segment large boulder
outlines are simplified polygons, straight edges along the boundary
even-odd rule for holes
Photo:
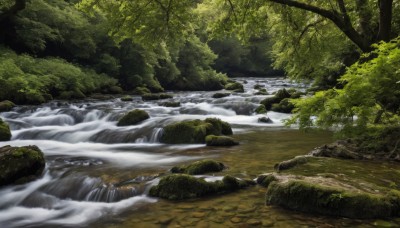
[[[316,213],[325,215],[364,219],[371,218],[380,218],[385,217],[398,216],[400,211],[400,192],[395,190],[381,191],[377,191],[372,186],[370,189],[368,183],[361,186],[353,186],[332,178],[320,177],[310,177],[289,175],[265,174],[257,178],[257,183],[267,188],[266,199],[266,204],[280,206],[285,208],[308,213]]]
[[[212,160],[200,160],[202,161],[197,161],[193,163],[188,165],[176,166],[171,169],[172,174],[173,173],[183,173],[191,175],[197,175],[214,172],[218,172],[222,171],[225,167],[222,163]]]
[[[142,110],[136,109],[132,111],[131,111],[126,114],[118,121],[117,126],[126,126],[138,124],[138,123],[150,118],[149,114]]]
[[[266,114],[267,112],[266,107],[262,104],[261,104],[255,109],[255,113],[258,114]]]
[[[34,146],[18,147],[5,146],[0,148],[0,186],[16,183],[24,183],[34,179],[41,175],[43,170],[45,166],[45,162],[44,155],[38,147]]]
[[[204,120],[189,120],[171,124],[165,127],[162,135],[160,141],[163,143],[174,144],[197,143],[205,143],[205,139],[207,135],[232,135],[232,130],[229,124],[225,122],[215,118],[208,118]]]
[[[297,96],[298,92],[296,90],[292,89],[287,90],[285,89],[280,89],[282,90],[277,91],[273,97],[269,97],[261,101],[260,103],[265,106],[267,110],[272,110],[278,112],[282,112],[289,113],[293,110],[294,106],[289,102],[289,98],[298,98]]]
[[[225,85],[225,89],[228,90],[233,90],[235,92],[244,92],[244,88],[242,84],[238,82],[235,82],[231,83],[227,83],[229,84]]]
[[[12,135],[11,134],[10,128],[9,127],[7,123],[5,123],[0,117],[0,141],[8,141],[10,140]]]
[[[234,138],[227,136],[222,136],[208,135],[205,140],[207,146],[234,146],[239,144]]]
[[[292,111],[295,107],[290,101],[289,98],[285,98],[278,103],[272,104],[271,110],[276,112],[287,113],[291,113]]]
[[[151,197],[152,196],[163,198],[171,200],[180,200],[185,199],[196,198],[216,194],[232,192],[249,186],[254,184],[254,182],[249,180],[240,180],[236,178],[229,176],[225,176],[222,181],[208,182],[203,179],[194,177],[186,174],[173,174],[161,178],[158,185],[151,188],[149,193]]]
[[[13,102],[6,100],[1,102],[0,103],[0,112],[5,112],[9,111],[14,107],[16,106]]]

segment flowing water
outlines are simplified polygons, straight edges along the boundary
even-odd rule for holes
[[[172,108],[160,106],[163,101],[142,101],[140,97],[134,97],[133,102],[123,102],[118,98],[104,101],[88,100],[69,103],[63,101],[53,102],[39,106],[19,106],[11,112],[1,113],[1,118],[8,122],[12,130],[12,140],[8,142],[1,142],[0,146],[8,145],[17,146],[36,145],[45,153],[46,167],[42,177],[30,183],[0,188],[0,227],[175,227],[243,227],[252,226],[301,227],[362,226],[375,226],[388,221],[362,221],[301,214],[273,207],[266,207],[264,201],[265,189],[257,186],[231,194],[181,202],[172,202],[146,196],[149,188],[157,182],[159,176],[167,172],[172,166],[206,158],[213,158],[222,162],[229,167],[219,175],[231,174],[237,177],[254,178],[259,174],[273,171],[273,164],[308,152],[316,146],[333,141],[331,134],[327,132],[306,133],[284,127],[281,121],[290,115],[270,111],[267,116],[274,122],[269,124],[258,122],[258,118],[264,116],[253,113],[260,101],[269,96],[255,95],[254,84],[262,84],[270,93],[282,88],[294,87],[303,90],[306,85],[292,84],[282,78],[246,78],[245,93],[232,95],[224,98],[215,99],[211,96],[216,92],[173,92],[173,100],[181,103],[180,107]],[[225,148],[206,147],[202,144],[192,145],[167,145],[159,143],[159,139],[162,134],[162,127],[171,123],[189,119],[202,119],[216,117],[232,124],[235,138],[242,143],[238,146]],[[138,108],[148,112],[151,118],[135,126],[123,127],[116,127],[117,120],[126,112]],[[394,220],[388,224],[397,224]]]

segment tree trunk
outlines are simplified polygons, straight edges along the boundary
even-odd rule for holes
[[[391,37],[391,30],[392,14],[392,10],[393,0],[380,0],[378,1],[380,13],[379,18],[379,31],[377,37],[378,41],[384,40],[382,41],[389,41]]]

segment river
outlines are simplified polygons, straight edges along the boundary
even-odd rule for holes
[[[173,108],[160,106],[163,101],[142,101],[139,96],[133,96],[134,101],[124,102],[119,98],[107,100],[89,100],[72,102],[56,101],[38,106],[20,106],[9,112],[1,113],[1,118],[10,124],[12,131],[12,140],[8,142],[1,142],[0,146],[9,145],[15,146],[36,145],[45,153],[46,166],[43,176],[35,181],[25,184],[0,188],[0,227],[191,227],[236,227],[259,226],[290,227],[373,226],[375,221],[362,221],[301,214],[274,207],[266,207],[264,201],[265,189],[257,186],[231,194],[181,202],[172,202],[146,196],[149,189],[157,181],[160,174],[167,172],[172,166],[206,158],[213,158],[229,166],[220,175],[230,174],[235,176],[254,179],[259,174],[272,171],[275,163],[306,153],[317,146],[333,141],[330,132],[305,133],[293,128],[288,128],[283,125],[282,121],[291,115],[268,111],[267,115],[274,123],[258,123],[258,118],[264,116],[253,113],[260,101],[268,96],[255,94],[254,85],[261,84],[271,93],[283,88],[296,88],[304,91],[306,85],[292,83],[282,78],[245,78],[235,80],[242,82],[246,80],[245,93],[235,93],[228,97],[215,99],[211,96],[216,92],[170,92],[175,96],[172,100],[180,102],[182,106]],[[210,117],[217,117],[232,124],[235,139],[241,142],[239,146],[224,148],[207,147],[201,144],[191,145],[167,145],[159,143],[162,127],[170,123],[190,119],[204,119]],[[117,120],[125,113],[137,108],[147,111],[151,118],[135,126],[123,127],[116,127]]]

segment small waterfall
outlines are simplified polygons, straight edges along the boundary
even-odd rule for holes
[[[153,129],[153,131],[151,135],[150,140],[149,142],[151,143],[155,143],[160,142],[160,139],[163,133],[163,128],[157,128]]]

